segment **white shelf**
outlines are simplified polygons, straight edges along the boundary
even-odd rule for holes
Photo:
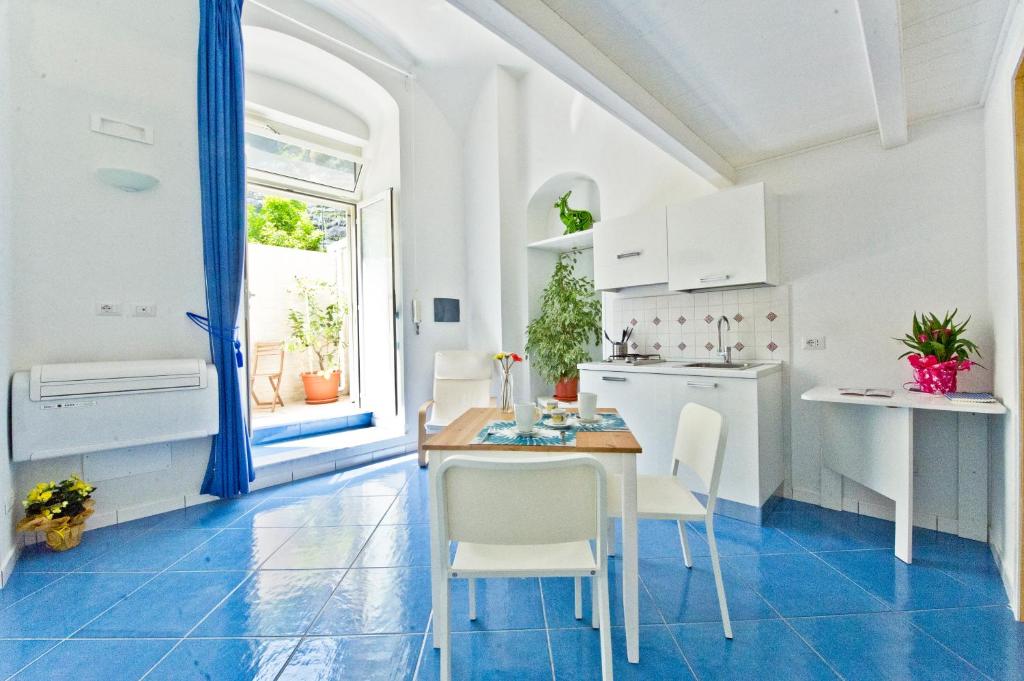
[[[555,252],[567,252],[573,250],[581,250],[593,248],[593,228],[584,231],[571,234],[563,235],[529,243],[528,248],[545,250]]]

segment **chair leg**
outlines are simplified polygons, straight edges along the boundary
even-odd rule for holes
[[[574,578],[574,615],[576,620],[582,620],[583,616],[582,597],[582,578],[578,576]]]
[[[687,568],[692,568],[692,559],[686,529],[686,524],[684,520],[680,519],[677,522],[679,535],[684,559],[684,563]]]
[[[713,570],[725,637],[729,640],[733,638],[725,590],[719,560],[719,556],[712,521],[709,519],[706,523],[706,530],[710,551]]]
[[[608,577],[607,567],[603,574],[596,576],[594,585],[598,594],[598,608],[600,612],[600,641],[602,676],[602,681],[612,681],[613,675],[613,661],[611,639],[610,608]]]
[[[440,636],[440,681],[451,681],[451,675],[450,662],[451,654],[450,627],[449,611],[450,579],[446,577],[442,591],[440,607],[434,609],[435,614],[434,631],[435,636]]]
[[[615,526],[615,522],[613,518],[608,518],[607,522],[606,533],[607,555],[610,556],[615,556],[615,541],[616,537]]]
[[[601,622],[600,618],[599,599],[598,595],[599,589],[599,585],[598,578],[595,576],[590,579],[591,585],[591,589],[592,627],[594,629],[599,629]]]
[[[469,605],[469,619],[474,622],[477,618],[477,609],[476,586],[476,578],[469,578],[468,581]]]

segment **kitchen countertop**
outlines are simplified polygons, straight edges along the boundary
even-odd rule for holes
[[[742,370],[722,368],[690,367],[685,365],[699,360],[667,360],[658,364],[633,365],[602,362],[592,362],[578,364],[579,370],[679,375],[686,376],[703,376],[725,378],[733,378],[756,379],[780,371],[782,363],[776,360],[751,361],[755,366]]]

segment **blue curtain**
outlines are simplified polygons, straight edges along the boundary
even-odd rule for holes
[[[212,354],[219,376],[220,429],[213,441],[210,459],[202,487],[203,493],[226,497],[248,492],[250,482],[254,480],[252,457],[242,402],[235,348],[235,329],[241,299],[246,237],[244,127],[244,73],[241,19],[242,0],[200,0],[200,29],[198,59],[198,126],[203,238],[209,332]]]

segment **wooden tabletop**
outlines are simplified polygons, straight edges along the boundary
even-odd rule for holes
[[[575,446],[547,445],[519,445],[472,443],[476,436],[492,422],[502,420],[513,420],[514,416],[508,413],[504,413],[493,407],[486,408],[470,408],[441,431],[429,438],[425,444],[425,449],[441,451],[507,451],[572,453],[574,451],[586,453],[638,454],[643,451],[631,431],[577,431]],[[597,409],[603,413],[616,413],[616,409]]]

